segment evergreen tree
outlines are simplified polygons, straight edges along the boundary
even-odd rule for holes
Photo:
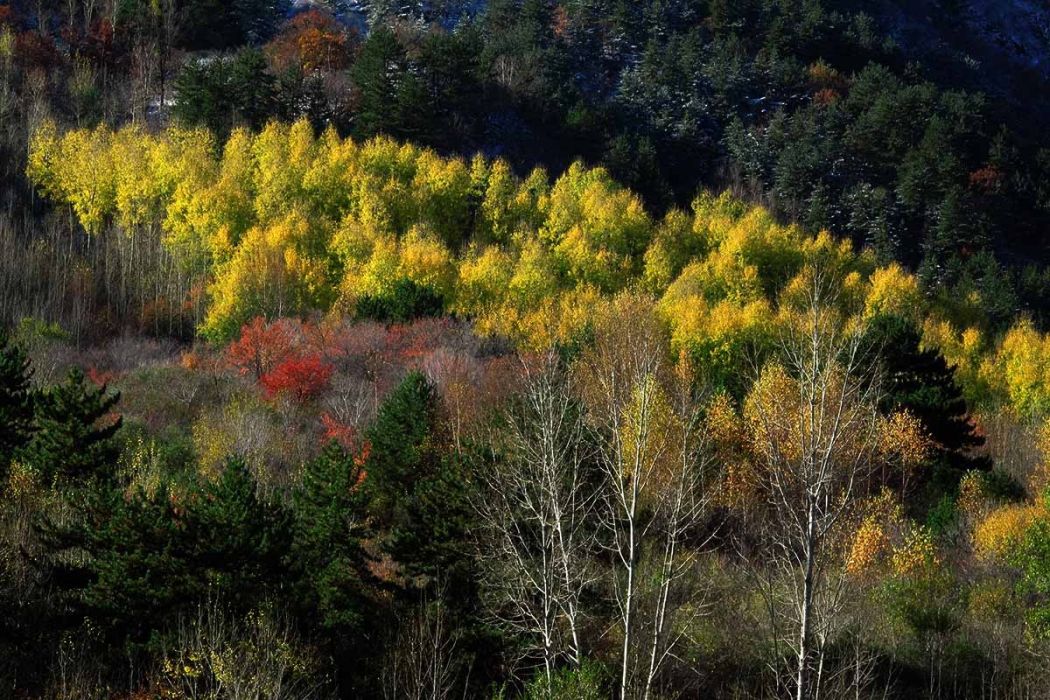
[[[441,296],[431,288],[417,283],[407,278],[397,280],[390,291],[380,295],[368,295],[361,298],[355,307],[358,317],[381,321],[403,323],[417,318],[439,316],[443,312],[444,302]]]
[[[931,485],[936,495],[954,489],[962,475],[969,470],[988,471],[991,467],[989,459],[971,452],[984,444],[984,439],[978,434],[969,414],[967,403],[955,379],[954,370],[937,349],[922,349],[920,333],[911,322],[897,317],[881,317],[872,325],[871,336],[881,353],[884,372],[885,394],[882,409],[888,411],[907,410],[921,421],[936,446]]]
[[[174,118],[188,126],[205,126],[214,133],[221,136],[228,133],[230,123],[229,112],[224,103],[225,63],[221,58],[210,62],[199,60],[190,60],[183,68],[175,79],[175,104],[172,111]]]
[[[241,39],[240,43],[255,45],[263,43],[272,37],[278,26],[290,12],[292,5],[291,0],[233,0],[231,4],[231,11],[235,18],[237,27],[240,31]]]
[[[377,595],[382,586],[371,573],[362,542],[369,533],[366,503],[362,487],[365,476],[362,456],[349,453],[333,440],[320,455],[306,465],[301,482],[293,494],[294,516],[291,564],[296,583],[294,597],[301,619],[320,627],[336,664],[339,686],[357,695],[375,695],[367,669],[381,662],[377,658],[382,646],[384,626],[382,616],[385,609]]]
[[[213,132],[219,140],[224,140],[234,126],[243,124],[253,129],[260,129],[277,109],[275,78],[269,73],[264,55],[258,49],[244,48],[231,58],[221,57],[210,61],[194,60],[188,62],[176,78],[175,84],[176,102],[173,112],[176,119],[189,126],[204,126]]]
[[[361,542],[367,531],[365,501],[361,487],[364,474],[360,458],[349,453],[334,441],[327,445],[321,455],[307,464],[300,485],[293,494],[294,524],[293,559],[301,589],[298,597],[325,628],[345,634],[359,627],[368,613],[365,586],[371,582]]]
[[[37,397],[33,422],[34,435],[18,456],[27,464],[36,469],[46,483],[57,483],[65,480],[80,481],[102,475],[106,469],[113,466],[118,454],[118,447],[114,438],[122,423],[122,417],[110,418],[110,414],[119,400],[119,393],[108,393],[106,386],[96,387],[89,384],[81,370],[73,368],[64,383],[51,388]]]
[[[152,495],[139,490],[129,495],[113,482],[94,481],[82,487],[69,502],[74,516],[57,521],[45,520],[37,525],[46,553],[43,565],[62,597],[70,622],[89,617],[110,633],[112,641],[143,642],[157,629],[209,598],[217,598],[241,613],[278,592],[285,578],[285,562],[290,548],[289,520],[283,508],[258,500],[255,483],[243,462],[231,459],[217,481],[175,490],[164,484]]]
[[[354,128],[361,137],[369,137],[382,133],[400,138],[433,143],[436,115],[420,66],[410,60],[405,50],[392,30],[384,26],[372,32],[362,46],[360,54],[351,70],[351,76],[359,92],[359,105]],[[438,89],[437,81],[442,77],[434,74],[434,89]]]
[[[356,131],[364,138],[380,133],[398,134],[403,130],[398,118],[400,110],[397,99],[401,82],[405,77],[406,56],[393,31],[385,27],[380,27],[372,32],[362,46],[360,54],[351,71],[351,75],[360,94],[359,108],[356,117]]]
[[[260,49],[246,48],[238,52],[230,63],[228,71],[228,90],[225,95],[226,103],[235,112],[237,121],[254,130],[261,129],[273,115],[276,107],[275,95],[276,89],[274,77],[269,73],[266,58]]]
[[[14,453],[28,442],[32,434],[32,396],[30,386],[32,371],[27,355],[21,348],[11,343],[6,334],[0,332],[0,481],[5,480],[9,463]]]
[[[366,433],[370,451],[366,466],[366,490],[369,500],[369,511],[385,532],[382,538],[384,547],[402,567],[406,577],[423,582],[454,577],[456,565],[464,560],[462,545],[469,525],[464,481],[452,456],[444,452],[438,408],[438,398],[433,387],[420,372],[411,372],[381,406],[374,423]]]

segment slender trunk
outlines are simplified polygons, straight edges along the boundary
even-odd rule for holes
[[[630,662],[631,629],[633,620],[634,571],[635,565],[635,537],[634,506],[635,498],[632,503],[628,527],[627,579],[624,597],[624,612],[623,616],[624,632],[621,669],[621,700],[625,700],[628,696],[627,690],[628,686],[628,673]]]
[[[565,540],[563,514],[556,504],[555,525],[558,541],[561,575],[563,580],[565,613],[570,632],[572,648],[571,653],[571,663],[578,668],[581,662],[581,648],[577,620],[577,612],[575,596],[575,589],[572,582],[569,548]]]
[[[808,679],[809,645],[815,557],[815,537],[814,506],[811,501],[808,509],[807,520],[807,528],[805,544],[805,569],[803,587],[802,603],[800,613],[800,622],[798,656],[798,665],[796,681],[796,700],[804,700],[808,697],[807,688]]]
[[[814,683],[813,696],[813,700],[820,700],[822,685],[825,658],[824,649],[824,642],[822,639],[817,648],[817,654],[818,658],[816,675]]]
[[[548,689],[551,685],[555,651],[553,647],[553,635],[554,621],[552,591],[551,561],[548,560],[548,553],[545,545],[543,556],[543,566],[542,570],[543,580],[543,621],[544,669]],[[545,542],[549,541],[548,535],[545,531],[542,536]]]
[[[676,534],[671,534],[665,549],[665,559],[661,574],[661,591],[654,622],[650,648],[649,667],[644,692],[644,699],[648,700],[659,664],[659,642],[664,629],[675,555],[677,542]]]

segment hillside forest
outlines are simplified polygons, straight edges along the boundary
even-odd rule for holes
[[[331,0],[17,0],[0,4],[0,697],[40,700],[524,699],[825,698],[1050,699],[1050,53],[1045,12],[1027,2],[791,0]]]

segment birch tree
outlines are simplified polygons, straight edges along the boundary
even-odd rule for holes
[[[763,367],[744,404],[744,417],[756,465],[759,492],[764,501],[758,512],[769,519],[763,528],[765,563],[782,575],[782,585],[769,588],[790,630],[786,643],[794,656],[791,691],[796,700],[819,697],[823,674],[824,647],[833,634],[834,619],[846,592],[846,580],[840,576],[837,540],[838,528],[845,527],[858,499],[867,494],[879,453],[878,388],[861,340],[860,327],[852,324],[827,292],[830,286],[820,273],[811,274],[807,306],[800,311],[788,311],[777,359]]]
[[[568,377],[555,350],[533,360],[523,362],[524,387],[516,408],[510,411],[503,429],[493,440],[503,451],[482,474],[483,487],[477,508],[486,526],[481,551],[494,614],[502,625],[535,640],[539,648],[524,649],[524,656],[539,656],[548,685],[557,664],[563,660],[578,668],[583,658],[581,596],[592,580],[594,485],[585,470],[586,450],[581,412],[570,391]]]
[[[673,632],[675,612],[690,601],[690,592],[676,588],[690,570],[701,547],[685,547],[686,535],[705,519],[709,492],[705,483],[708,464],[698,430],[691,377],[678,376],[684,391],[676,391],[674,368],[666,356],[667,340],[655,317],[651,300],[628,294],[615,298],[595,319],[595,340],[580,360],[578,370],[603,478],[599,514],[606,546],[613,559],[612,586],[620,644],[618,696],[649,698],[663,664],[671,655],[680,637]]]

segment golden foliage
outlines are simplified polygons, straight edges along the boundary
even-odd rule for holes
[[[715,456],[722,465],[723,476],[717,497],[721,504],[730,508],[743,509],[755,505],[760,495],[760,481],[757,467],[748,453],[749,444],[746,426],[729,396],[721,392],[713,397],[705,407],[703,427]]]
[[[858,509],[860,520],[850,539],[845,569],[850,576],[863,577],[882,569],[893,550],[893,543],[904,525],[904,517],[897,495],[884,487],[877,495],[863,501]]]
[[[353,309],[362,295],[383,293],[405,276],[440,293],[452,310],[476,318],[484,331],[511,335],[533,348],[563,338],[583,327],[573,306],[603,294],[639,286],[660,297],[659,316],[670,328],[674,353],[687,352],[698,374],[722,383],[750,353],[760,356],[793,310],[804,307],[817,268],[838,288],[837,306],[859,323],[887,313],[925,321],[924,343],[941,350],[957,372],[972,405],[1009,404],[1020,417],[1042,417],[1050,412],[1050,340],[1022,321],[997,344],[974,329],[960,330],[930,314],[915,277],[896,265],[876,269],[872,255],[822,232],[813,236],[727,194],[700,193],[689,212],[673,210],[654,223],[637,196],[616,183],[605,170],[575,163],[554,182],[539,168],[522,180],[501,160],[443,158],[431,150],[381,137],[359,144],[329,129],[318,136],[305,119],[291,124],[271,123],[258,134],[236,129],[220,150],[207,131],[174,127],[153,135],[136,126],[59,131],[53,122],[43,121],[31,134],[26,173],[44,195],[67,205],[87,232],[98,233],[111,225],[133,235],[158,235],[182,267],[210,278],[210,306],[201,330],[214,339],[226,339],[247,316]],[[817,63],[813,78],[823,85],[835,77]]]
[[[673,446],[680,429],[667,397],[655,376],[650,374],[644,377],[640,383],[633,387],[630,399],[621,409],[619,442],[623,453],[630,458],[624,462],[624,477],[631,478],[640,473],[652,475],[659,481],[673,469]]]
[[[924,309],[923,300],[917,277],[904,271],[896,262],[887,267],[879,268],[871,274],[870,285],[865,302],[865,317],[872,318],[882,315],[891,315],[905,318],[917,323],[921,322]]]
[[[981,513],[986,504],[987,494],[986,483],[981,472],[971,470],[964,474],[959,484],[959,494],[956,502],[959,511],[967,516],[974,517]]]
[[[906,474],[910,473],[927,461],[933,453],[934,444],[921,420],[906,410],[895,412],[881,419],[879,423],[879,450],[883,457],[897,466]]]
[[[1038,520],[1046,516],[1045,510],[1037,506],[1028,504],[1008,504],[992,511],[976,526],[973,537],[975,553],[985,559],[996,559],[1007,555],[1012,547],[1016,545],[1028,529]]]
[[[890,539],[886,532],[884,525],[877,516],[869,515],[862,522],[855,534],[850,549],[846,565],[847,573],[855,577],[861,576],[873,570],[878,562],[890,548]]]
[[[941,563],[932,534],[927,529],[919,527],[912,527],[905,535],[902,543],[893,549],[891,560],[892,570],[896,575],[906,577],[924,577],[934,573]]]

